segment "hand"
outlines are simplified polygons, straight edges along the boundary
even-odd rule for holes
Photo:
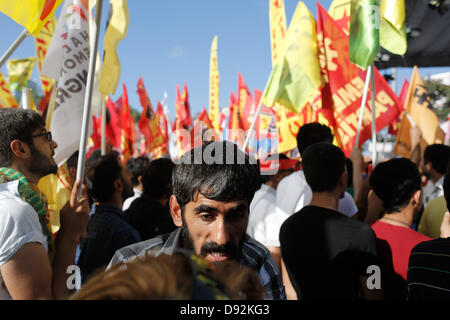
[[[417,126],[415,126],[410,129],[410,134],[411,148],[413,148],[419,144],[422,138],[422,133],[419,127]]]
[[[441,224],[440,231],[441,232],[440,234],[441,238],[449,238],[450,236],[450,213],[448,212],[447,211],[444,215],[443,220]]]
[[[87,189],[85,185],[82,186],[82,195],[79,200],[77,197],[81,182],[80,180],[77,180],[74,185],[72,191],[70,199],[61,210],[60,217],[61,223],[60,234],[67,234],[67,236],[72,237],[77,241],[77,243],[87,236],[87,226],[89,219],[90,208],[88,200]]]
[[[352,151],[350,156],[350,160],[352,161],[354,167],[358,166],[359,167],[361,168],[362,167],[363,159],[362,152],[358,147],[354,147]]]

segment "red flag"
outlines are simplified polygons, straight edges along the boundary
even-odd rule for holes
[[[132,157],[134,153],[135,134],[134,121],[133,117],[131,115],[128,100],[127,90],[125,84],[123,84],[122,106],[121,115],[122,126],[121,145],[122,154],[123,158],[123,162],[126,163],[130,157]]]
[[[349,38],[321,6],[318,2],[317,30],[319,49],[319,57],[323,74],[325,86],[322,91],[323,107],[331,101],[337,126],[337,131],[341,140],[343,151],[349,156],[355,143],[359,114],[363,92],[364,82],[366,73],[350,62],[349,57]],[[377,132],[387,126],[397,117],[399,104],[397,98],[384,78],[375,67],[375,82],[376,126]],[[369,92],[366,105],[360,137],[360,145],[371,137],[371,101]]]
[[[404,106],[406,99],[409,86],[409,82],[405,77],[398,99],[400,104],[399,105],[399,112],[398,116],[394,121],[394,122],[389,125],[388,133],[392,135],[397,135],[400,125],[401,119],[403,114]]]
[[[230,111],[228,125],[228,131],[227,140],[233,142],[242,147],[245,141],[245,128],[243,123],[236,96],[234,92],[230,92],[230,102],[229,107]]]
[[[160,124],[160,116],[156,114],[153,110],[150,100],[148,96],[141,77],[140,76],[138,83],[138,87],[137,92],[140,98],[140,102],[143,109],[138,125],[141,132],[144,135],[148,152],[151,152],[155,149],[163,145],[164,141],[161,131]]]
[[[94,149],[99,149],[101,146],[101,126],[102,118],[101,116],[97,117],[96,118],[93,114],[92,119],[93,127],[93,131],[91,137],[94,143]]]
[[[161,103],[158,100],[158,105],[156,114],[159,116],[160,121],[160,125],[161,133],[165,143],[168,144],[169,139],[168,136],[168,122],[164,113]]]
[[[203,107],[202,111],[195,122],[193,127],[190,133],[191,137],[191,141],[193,148],[198,147],[202,145],[203,141],[203,137],[204,131],[209,129],[213,129],[213,126],[205,107]]]
[[[179,125],[183,126],[184,128],[188,128],[193,123],[192,118],[190,113],[190,109],[189,105],[188,96],[187,84],[185,83],[183,91],[184,92],[180,95],[179,87],[177,84],[176,89],[176,117],[179,121]],[[175,128],[175,123],[174,126]]]
[[[251,124],[251,120],[249,117],[253,107],[253,100],[250,92],[246,85],[240,72],[238,72],[238,102],[237,102],[242,119],[244,130],[248,130]]]
[[[105,104],[106,106],[106,126],[105,130],[106,136],[109,140],[109,142],[114,148],[118,149],[120,148],[121,134],[122,129],[121,114],[122,98],[119,98],[115,103],[108,97]]]

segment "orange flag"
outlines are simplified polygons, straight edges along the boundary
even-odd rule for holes
[[[445,135],[440,127],[438,118],[433,110],[432,110],[429,96],[420,77],[417,67],[415,65],[413,71],[405,103],[405,109],[409,114],[415,124],[419,127],[422,132],[422,137],[421,146],[424,147],[431,144],[438,143],[438,144],[443,143]],[[398,155],[405,157],[410,157],[411,150],[410,139],[411,122],[407,118],[406,113],[404,113],[397,136],[395,147],[393,152]]]

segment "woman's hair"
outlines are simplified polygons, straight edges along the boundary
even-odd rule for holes
[[[171,256],[162,253],[156,257],[150,254],[135,259],[127,263],[121,263],[108,270],[93,277],[84,284],[79,291],[71,296],[70,300],[159,300],[234,299],[263,299],[264,290],[256,274],[247,267],[241,266],[232,260],[215,265],[199,257],[184,251],[177,251]]]

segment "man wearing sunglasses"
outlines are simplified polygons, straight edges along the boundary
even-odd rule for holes
[[[86,195],[77,200],[80,181],[75,182],[70,201],[61,209],[61,227],[55,240],[48,228],[48,217],[46,200],[37,187],[40,178],[51,173],[56,173],[57,167],[53,157],[57,144],[52,139],[51,133],[46,131],[44,121],[40,115],[31,110],[0,108],[0,115],[0,290],[0,299],[65,299],[69,293],[67,286],[67,267],[74,264],[75,250],[77,245],[86,233],[86,228],[89,217],[89,206]]]

